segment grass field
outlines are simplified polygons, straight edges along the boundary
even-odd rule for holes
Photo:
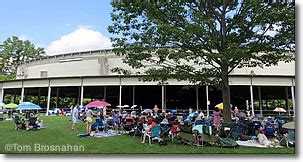
[[[15,130],[13,121],[6,121],[0,122],[0,153],[8,154],[17,153],[43,153],[47,154],[51,153],[68,154],[72,153],[83,154],[142,154],[146,153],[151,154],[151,153],[168,154],[290,154],[295,155],[295,149],[281,148],[254,148],[250,147],[228,148],[210,147],[198,148],[194,146],[187,146],[169,143],[167,146],[162,147],[155,143],[151,146],[149,146],[148,142],[142,145],[139,137],[134,138],[128,135],[123,135],[112,137],[95,138],[91,137],[81,138],[76,135],[85,132],[85,123],[78,123],[78,131],[71,131],[70,126],[69,117],[64,117],[54,116],[52,117],[41,117],[47,127],[48,128],[35,131]],[[55,145],[60,146],[65,145],[82,145],[85,151],[43,151],[35,149],[35,144],[46,145],[46,146]]]

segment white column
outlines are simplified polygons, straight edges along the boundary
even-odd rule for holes
[[[209,117],[209,103],[210,105],[209,96],[208,92],[209,94],[208,89],[208,85],[206,85],[206,103],[207,113],[207,117]]]
[[[263,106],[261,95],[261,88],[262,87],[258,86],[258,92],[259,100],[260,114],[263,114],[263,110],[262,106]]]
[[[293,117],[295,117],[295,107],[296,109],[295,104],[295,100],[294,87],[293,79],[292,80],[291,92],[292,96],[293,110]]]
[[[107,90],[106,86],[104,86],[104,99],[106,102],[106,90]]]
[[[81,80],[81,90],[80,101],[80,105],[83,106],[83,102],[84,92],[83,79],[82,77]]]
[[[38,88],[38,105],[40,105],[41,95],[41,88]]]
[[[23,79],[22,81],[21,94],[21,98],[19,102],[21,102],[19,103],[23,102],[24,98],[24,90]]]
[[[288,116],[291,116],[291,111],[288,100],[289,100],[288,87],[285,87],[286,99],[286,107],[284,108],[287,108],[288,114]]]
[[[200,87],[196,86],[196,110],[199,110],[199,91],[198,93],[199,88]]]
[[[46,116],[48,116],[48,113],[50,106],[51,92],[50,81],[49,79],[48,92],[47,105]]]
[[[0,88],[0,102],[3,102],[4,98],[4,89],[2,88]]]
[[[59,108],[59,99],[60,87],[57,87],[56,90],[56,107]],[[78,90],[79,92],[79,89]],[[79,96],[78,95],[78,97],[79,97]],[[76,101],[77,101],[77,100],[76,99]]]
[[[254,86],[250,85],[250,93],[251,107],[251,112],[252,110],[251,115],[254,116],[254,110],[253,97],[253,87]]]
[[[132,105],[135,105],[135,85],[133,85],[133,90],[132,101]]]
[[[119,76],[120,81],[119,86],[119,105],[122,106],[122,88],[121,81],[121,77]]]
[[[162,85],[161,89],[162,87],[162,111],[166,112],[166,100],[165,89],[165,85]]]

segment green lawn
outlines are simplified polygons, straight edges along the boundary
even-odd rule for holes
[[[162,147],[155,143],[151,146],[148,145],[148,142],[142,145],[139,137],[133,138],[132,136],[126,135],[122,135],[113,137],[97,138],[88,137],[86,138],[81,138],[77,137],[77,134],[85,132],[85,123],[78,123],[78,131],[71,131],[70,126],[69,117],[42,117],[44,124],[48,128],[35,131],[15,130],[13,121],[6,121],[0,122],[0,153],[10,154],[11,153],[76,153],[115,154],[131,154],[152,153],[171,154],[169,153],[194,154],[293,154],[294,156],[295,151],[294,149],[282,148],[263,148],[241,147],[237,149],[229,148],[210,147],[198,148],[194,146],[187,146],[169,143],[167,146]],[[69,144],[70,145],[80,145],[84,146],[84,151],[62,151],[38,151],[34,149],[35,144],[46,145],[55,145],[60,146]],[[7,145],[9,145],[11,151],[6,150]],[[12,144],[13,146],[15,150],[12,150]],[[28,146],[32,148],[28,150]]]

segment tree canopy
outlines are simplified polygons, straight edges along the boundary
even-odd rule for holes
[[[31,60],[37,58],[41,56],[45,53],[43,48],[37,47],[28,40],[22,40],[15,36],[12,37],[7,39],[0,45],[0,67],[1,69],[0,74],[0,78],[1,80],[12,79],[15,77],[16,72],[18,64],[19,64],[25,61]]]
[[[235,68],[240,68],[244,66],[258,67],[277,65],[279,61],[293,61],[295,57],[287,52],[295,52],[295,10],[294,3],[272,3],[225,1],[205,1],[190,1],[186,2],[182,1],[176,2],[172,1],[158,2],[145,2],[137,3],[129,1],[113,1],[112,25],[107,28],[109,32],[118,36],[111,38],[116,54],[124,56],[124,62],[134,68],[146,68],[145,74],[148,74],[145,80],[166,80],[171,78],[175,78],[179,80],[188,80],[197,85],[220,83],[222,89],[222,93],[224,106],[223,115],[225,121],[230,121],[230,113],[229,109],[230,101],[230,90],[228,76]]]

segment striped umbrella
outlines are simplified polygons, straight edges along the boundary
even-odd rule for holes
[[[1,102],[0,103],[0,107],[6,106],[5,105],[5,103]]]
[[[39,110],[42,108],[40,106],[30,102],[22,102],[17,106],[19,107],[15,110]]]

